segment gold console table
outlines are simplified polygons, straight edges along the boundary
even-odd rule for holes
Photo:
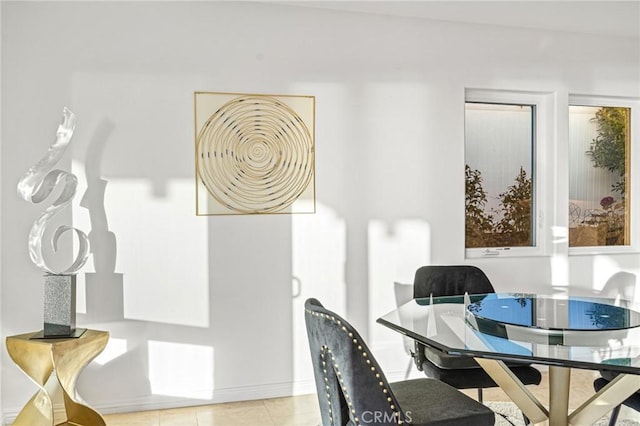
[[[85,367],[99,354],[104,350],[109,338],[109,332],[86,329],[78,338],[36,338],[38,332],[6,337],[6,344],[8,353],[17,366],[40,387],[39,391],[28,401],[15,420],[14,425],[36,426],[69,425],[106,426],[105,421],[99,413],[81,401],[76,392],[76,382],[81,370]],[[54,372],[56,381],[55,386],[61,388],[63,395],[66,419],[59,423],[54,423],[53,405],[49,391],[44,387]]]

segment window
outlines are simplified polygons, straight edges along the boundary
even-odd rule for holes
[[[634,142],[635,130],[640,119],[640,103],[639,99],[572,95],[561,98],[560,94],[467,89],[465,95],[465,251],[467,258],[485,256],[525,256],[553,254],[568,249],[569,254],[626,253],[638,251],[640,197],[638,192],[640,144]]]
[[[538,230],[542,201],[537,196],[541,183],[541,142],[545,135],[539,131],[546,115],[546,95],[524,92],[511,92],[476,90],[467,90],[465,98],[465,246],[468,257],[483,256],[528,255],[543,251],[543,235]]]
[[[630,191],[631,187],[631,108],[628,103],[617,100],[610,100],[575,96],[570,98],[569,113],[569,247],[611,247],[630,246],[631,239]]]
[[[552,205],[549,198],[553,192],[549,189],[552,172],[548,169],[553,162],[546,157],[551,151],[546,146],[553,138],[553,94],[544,93],[467,89],[465,93],[465,244],[467,257],[494,256],[521,256],[540,255],[549,252],[550,230],[542,228],[545,206]]]
[[[467,102],[465,106],[466,156],[465,173],[466,203],[466,244],[468,248],[491,247],[531,246],[533,241],[532,216],[533,203],[532,182],[532,148],[534,139],[533,130],[535,119],[535,107],[531,105],[479,103]]]

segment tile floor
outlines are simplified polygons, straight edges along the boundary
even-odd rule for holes
[[[293,397],[237,402],[182,408],[131,413],[104,415],[108,426],[218,426],[223,425],[272,426],[316,426],[320,424],[320,416],[315,395],[304,395]]]
[[[183,408],[108,415],[104,416],[108,426],[217,426],[238,425],[261,426],[316,426],[321,423],[315,394],[292,397],[218,404]],[[592,383],[598,372],[572,369],[570,407],[575,408],[594,393]],[[543,372],[543,384],[529,387],[533,394],[544,402],[548,394],[547,372]],[[484,394],[485,401],[509,401],[506,396],[500,389],[485,389]],[[624,406],[619,419],[630,418],[640,422],[640,415]],[[476,391],[464,391],[472,397],[476,396]]]

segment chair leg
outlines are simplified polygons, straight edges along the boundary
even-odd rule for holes
[[[483,403],[483,390],[482,388],[478,388],[477,391],[478,399],[477,397],[478,402]]]
[[[414,365],[413,358],[410,358],[409,361],[407,369],[405,375],[405,380],[407,380],[408,379],[412,369],[413,363]]]
[[[414,345],[415,349],[412,353],[413,360],[416,366],[419,371],[423,371],[423,367],[422,366],[426,359],[426,358],[424,354],[424,345],[416,341],[414,341]]]
[[[611,412],[610,420],[609,422],[609,426],[611,426],[615,425],[621,408],[621,405],[617,405]]]

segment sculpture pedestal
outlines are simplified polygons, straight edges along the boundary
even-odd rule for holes
[[[40,387],[38,391],[27,403],[16,418],[14,425],[39,426],[66,425],[107,426],[101,415],[83,402],[76,392],[76,381],[82,369],[99,354],[103,351],[108,342],[109,333],[104,331],[87,330],[79,338],[39,339],[32,339],[38,333],[30,333],[6,337],[7,352],[18,367]],[[55,385],[62,391],[66,417],[64,421],[55,423],[53,408],[50,392],[45,386],[54,373]]]
[[[57,275],[50,274],[45,275],[44,290],[44,325],[43,334],[45,338],[56,338],[73,337],[76,325],[76,275]]]

